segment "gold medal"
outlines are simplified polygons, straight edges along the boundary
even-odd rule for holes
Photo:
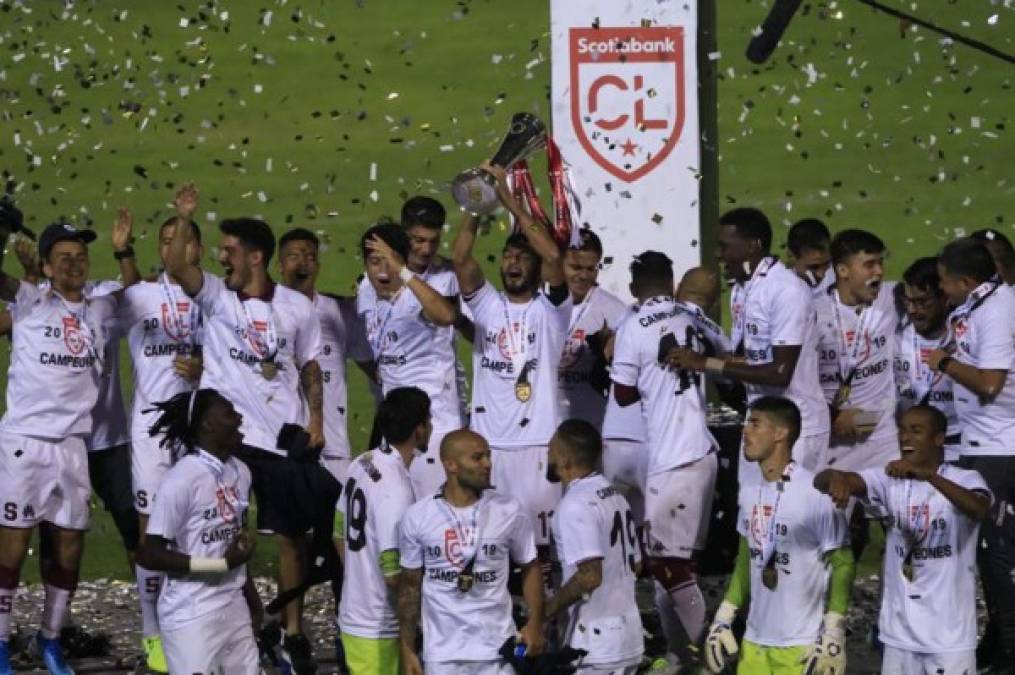
[[[911,550],[906,556],[902,564],[902,573],[905,579],[909,582],[913,582],[915,577],[915,569],[913,563],[913,556]]]
[[[261,375],[267,380],[274,380],[278,373],[278,365],[273,361],[265,360],[261,362]]]
[[[526,403],[530,400],[532,393],[532,387],[526,380],[521,382],[516,382],[515,391],[516,398],[522,403]]]
[[[474,584],[474,575],[470,572],[462,571],[457,578],[457,587],[460,592],[465,593],[470,591]]]
[[[836,409],[843,409],[849,400],[851,395],[851,387],[849,384],[843,383],[838,388],[833,398],[832,407]]]
[[[774,561],[765,566],[762,572],[762,582],[765,587],[770,590],[775,590],[778,584],[778,571],[775,566]]]

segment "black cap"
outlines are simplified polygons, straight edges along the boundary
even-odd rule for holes
[[[38,249],[41,260],[46,260],[53,246],[60,241],[73,240],[88,244],[96,240],[97,236],[93,230],[79,230],[69,223],[57,222],[46,227],[39,239]]]
[[[34,233],[23,225],[23,214],[15,205],[13,200],[9,194],[5,194],[0,200],[0,228],[4,229],[11,233],[21,232],[30,239],[34,241],[36,237]]]

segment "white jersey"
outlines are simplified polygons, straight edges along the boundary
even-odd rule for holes
[[[315,316],[311,301],[303,294],[280,285],[272,285],[267,303],[262,298],[251,298],[228,289],[220,277],[204,272],[203,285],[195,297],[204,317],[204,366],[201,387],[213,388],[229,400],[243,417],[241,429],[246,445],[278,454],[286,454],[277,448],[278,435],[284,423],[305,425],[308,419],[308,410],[301,397],[300,370],[310,361],[317,359],[321,351],[320,323]],[[273,355],[274,369],[265,371],[261,360]]]
[[[315,293],[313,307],[320,324],[321,334],[321,350],[317,359],[322,371],[325,445],[321,455],[330,459],[347,459],[351,454],[347,423],[348,401],[346,367],[346,360],[369,361],[373,359],[362,324],[355,311],[354,299]]]
[[[590,378],[597,359],[585,340],[605,327],[615,330],[620,320],[626,315],[627,307],[619,298],[598,287],[593,287],[581,303],[573,306],[558,371],[558,384],[561,397],[561,419],[577,418],[588,422],[598,429],[602,426],[606,405],[606,397],[591,385]]]
[[[92,432],[92,414],[98,399],[101,378],[107,377],[109,341],[118,299],[111,295],[88,297],[80,303],[68,302],[52,290],[44,290],[25,282],[20,281],[14,303],[10,308],[12,320],[11,359],[8,374],[6,409],[1,425],[4,432],[36,438],[57,440],[74,435],[85,437]]]
[[[483,436],[494,449],[547,445],[562,418],[557,391],[557,373],[573,305],[569,297],[558,306],[539,292],[527,303],[513,303],[486,281],[466,302],[474,318],[475,338],[473,353],[473,392],[471,428]],[[528,387],[519,382],[523,374]]]
[[[844,511],[837,509],[832,501],[813,487],[814,475],[795,463],[790,463],[782,481],[763,481],[756,486],[752,485],[741,491],[738,532],[747,539],[750,552],[750,582],[751,596],[745,639],[763,646],[786,647],[812,644],[817,640],[824,611],[830,571],[824,559],[825,553],[848,546],[848,525]],[[773,561],[779,579],[774,590],[763,584],[763,571],[769,559]]]
[[[401,567],[408,569],[423,569],[422,594],[422,631],[424,638],[424,662],[431,663],[454,661],[488,661],[500,659],[498,652],[504,641],[516,633],[507,584],[511,563],[526,565],[535,560],[536,554],[533,526],[518,501],[488,490],[475,505],[462,509],[453,507],[439,495],[421,500],[409,508],[403,517],[400,529],[400,545]],[[473,586],[466,593],[459,589],[459,574],[473,558]]]
[[[748,283],[735,285],[731,298],[733,332],[732,345],[737,349],[743,346],[746,362],[750,365],[770,363],[773,359],[773,348],[783,346],[802,346],[791,381],[787,387],[746,384],[748,403],[764,395],[784,396],[792,400],[800,410],[802,422],[801,437],[806,438],[828,433],[830,426],[828,408],[818,386],[817,351],[818,337],[811,288],[793,272],[775,258],[767,258],[761,262]]]
[[[193,390],[192,385],[174,371],[173,362],[178,357],[188,357],[200,354],[201,314],[196,302],[187,296],[178,284],[170,283],[163,274],[157,282],[141,282],[126,289],[120,312],[120,323],[126,334],[133,364],[134,386],[130,432],[132,440],[149,439],[149,430],[158,416],[156,412],[143,412],[153,408],[153,403],[167,400],[180,393]]]
[[[867,501],[890,515],[882,577],[884,586],[879,621],[880,638],[886,645],[915,652],[932,653],[975,649],[977,641],[976,590],[976,559],[979,523],[961,512],[928,482],[888,477],[883,469],[867,469],[860,474],[867,487]],[[978,472],[943,464],[937,470],[943,477],[967,489],[991,495],[982,477]],[[907,580],[902,567],[911,552],[912,581]]]
[[[573,648],[586,650],[589,654],[581,660],[584,665],[623,663],[632,660],[639,661],[644,649],[642,626],[635,593],[635,566],[640,559],[636,524],[627,502],[600,473],[571,482],[555,510],[552,522],[553,539],[565,582],[576,574],[579,563],[594,559],[602,559],[602,583],[588,598],[568,607],[567,642]]]
[[[660,296],[647,300],[640,308],[635,317],[623,323],[616,337],[611,375],[615,383],[637,388],[644,404],[648,422],[649,452],[648,475],[656,474],[696,461],[718,446],[707,427],[703,379],[700,374],[674,371],[660,363],[659,357],[666,345],[687,347],[703,355],[707,350],[705,336],[696,326],[689,313],[668,296]]]
[[[357,312],[363,319],[368,340],[378,367],[378,373],[385,395],[394,388],[414,386],[426,392],[431,400],[431,412],[434,428],[443,431],[460,429],[464,424],[461,413],[455,365],[454,326],[437,326],[424,317],[422,305],[408,286],[403,285],[390,300],[379,299],[368,281],[364,279],[357,300]],[[418,276],[444,298],[458,295],[457,280],[452,271],[442,270]]]
[[[644,401],[640,400],[636,403],[628,406],[620,406],[615,399],[614,386],[611,381],[602,429],[602,436],[604,440],[624,440],[644,443],[648,441],[647,430],[647,419],[644,408]],[[636,304],[628,309],[618,324],[617,329],[624,323],[637,316],[638,308]]]
[[[895,336],[899,321],[894,299],[894,282],[882,282],[878,295],[870,305],[854,307],[845,305],[840,301],[838,292],[833,288],[816,303],[819,333],[819,369],[821,385],[828,403],[832,403],[840,386],[846,385],[851,393],[842,406],[880,414],[879,420],[868,440],[881,441],[897,437],[897,428],[894,414],[896,407],[896,394],[894,374]]]
[[[927,364],[930,353],[934,350],[945,346],[949,340],[946,334],[934,339],[925,338],[916,331],[911,323],[895,333],[896,342],[894,372],[899,414],[916,405],[923,403],[933,406],[942,412],[947,417],[949,439],[959,435],[960,429],[954,403],[953,381],[942,373],[930,369]],[[948,455],[948,446],[953,444],[949,443],[945,446]]]
[[[127,444],[129,440],[125,407],[123,399],[120,378],[120,356],[119,343],[121,334],[114,322],[109,325],[108,341],[105,352],[104,377],[100,378],[99,392],[96,404],[92,411],[92,432],[86,440],[86,448],[90,452],[103,450]],[[106,281],[87,281],[84,291],[85,295],[90,298],[110,295],[124,289],[120,281],[108,280]]]
[[[393,593],[389,592],[379,563],[383,551],[398,550],[398,526],[405,512],[415,499],[408,471],[400,454],[396,450],[385,451],[375,449],[358,456],[350,466],[347,480],[337,507],[343,516],[345,549],[344,588],[339,613],[340,632],[364,638],[396,638],[399,630]]]
[[[146,533],[169,540],[171,550],[195,557],[222,558],[232,541],[243,527],[246,521],[251,479],[249,470],[244,463],[230,456],[224,463],[201,450],[184,456],[165,474],[152,510]],[[241,593],[246,577],[245,565],[221,574],[168,575],[159,596],[158,607],[160,625],[164,628],[173,629],[210,613],[223,610]]]
[[[949,321],[956,348],[954,356],[958,361],[985,370],[1007,370],[1007,375],[1002,391],[988,403],[980,401],[977,395],[959,384],[954,385],[955,407],[962,433],[962,454],[973,456],[998,456],[1015,454],[1011,441],[1015,431],[1015,291],[1009,285],[988,282],[976,289],[967,302],[951,314]]]

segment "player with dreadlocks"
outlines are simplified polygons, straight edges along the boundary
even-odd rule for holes
[[[231,455],[244,439],[239,430],[243,419],[231,403],[212,388],[192,392],[184,392],[154,405],[158,416],[150,431],[152,436],[163,435],[161,445],[172,453],[174,465],[165,475],[149,520],[145,541],[137,559],[148,569],[168,572],[167,579],[157,604],[164,650],[170,673],[259,672],[258,655],[248,601],[257,599],[244,567],[255,547],[245,528],[252,475],[246,465]]]

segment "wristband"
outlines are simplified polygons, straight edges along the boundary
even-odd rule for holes
[[[412,272],[407,266],[403,266],[399,271],[398,275],[401,281],[406,284],[413,279],[415,275]]]
[[[114,257],[117,261],[121,261],[128,258],[132,258],[136,255],[132,246],[129,245],[123,249],[119,251],[114,251]]]
[[[706,357],[704,369],[706,373],[717,375],[722,375],[726,362],[719,358],[713,357]]]
[[[947,367],[953,360],[952,356],[944,356],[939,362],[937,369],[937,371],[941,373],[945,373]]]
[[[204,558],[191,556],[189,562],[190,572],[195,573],[223,573],[228,572],[228,565],[225,558]]]

